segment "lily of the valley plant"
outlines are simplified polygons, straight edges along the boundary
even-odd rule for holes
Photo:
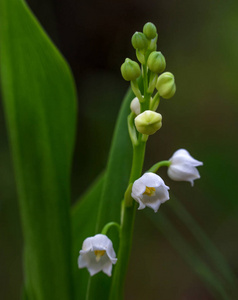
[[[188,181],[193,185],[195,179],[200,178],[199,173],[196,167],[201,166],[203,163],[195,159],[184,149],[180,149],[175,152],[170,159],[158,162],[142,175],[146,144],[149,136],[155,134],[162,126],[162,115],[157,111],[160,103],[160,98],[169,99],[174,96],[176,89],[174,75],[169,72],[164,72],[166,65],[165,58],[161,52],[157,50],[157,41],[158,37],[157,30],[154,24],[150,23],[146,23],[143,28],[143,32],[136,32],[132,37],[132,44],[136,51],[136,55],[140,65],[137,62],[127,58],[121,67],[122,76],[126,81],[130,81],[131,87],[135,96],[130,105],[131,112],[128,118],[128,129],[133,149],[133,162],[131,168],[131,174],[122,204],[120,225],[114,222],[105,225],[101,232],[93,237],[86,237],[79,254],[78,264],[79,268],[87,268],[91,276],[96,274],[101,271],[110,277],[112,274],[112,283],[110,299],[119,299],[118,291],[123,285],[127,267],[130,249],[130,245],[127,241],[131,239],[135,212],[137,207],[140,211],[147,207],[153,209],[156,213],[162,204],[169,200],[169,188],[161,177],[156,174],[161,166],[168,167],[168,175],[172,180],[181,181]],[[113,242],[107,236],[107,231],[112,226],[116,226],[119,230],[119,249],[117,255],[117,259],[113,247]],[[114,272],[111,271],[114,264]]]
[[[136,32],[131,39],[138,62],[127,57],[121,67],[122,77],[130,83],[130,88],[124,99],[117,121],[107,165],[105,171],[71,209],[70,202],[70,171],[75,138],[77,109],[75,85],[69,67],[43,30],[23,0],[0,0],[0,72],[1,88],[3,92],[4,106],[15,168],[24,243],[24,285],[21,299],[26,300],[96,300],[123,300],[123,290],[131,248],[135,215],[145,209],[152,209],[152,215],[159,214],[170,198],[169,179],[159,176],[160,167],[166,167],[169,178],[176,181],[187,181],[192,184],[200,177],[197,167],[203,164],[191,156],[187,150],[179,149],[171,156],[172,151],[161,161],[157,161],[148,170],[143,169],[146,145],[150,135],[155,135],[162,127],[163,117],[159,109],[160,99],[170,99],[176,92],[175,76],[166,70],[166,60],[162,53],[157,50],[157,29],[153,23],[146,23],[143,28],[143,32]]]

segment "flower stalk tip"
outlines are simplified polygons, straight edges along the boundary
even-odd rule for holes
[[[156,26],[152,23],[151,22],[147,22],[144,26],[143,28],[143,32],[148,39],[151,40],[155,38],[157,34],[157,30]]]

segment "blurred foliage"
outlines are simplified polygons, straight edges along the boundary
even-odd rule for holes
[[[238,273],[237,251],[238,207],[236,188],[238,163],[235,158],[238,151],[238,143],[236,138],[238,125],[238,87],[237,83],[238,47],[237,33],[238,23],[238,3],[230,0],[225,2],[203,1],[141,1],[93,1],[83,2],[74,0],[68,1],[32,0],[28,2],[39,19],[71,65],[79,89],[78,140],[84,140],[84,147],[76,146],[74,163],[72,173],[72,198],[76,199],[86,188],[105,166],[112,134],[121,100],[128,86],[121,77],[119,69],[126,56],[135,59],[130,41],[132,34],[137,30],[141,30],[144,22],[153,21],[159,29],[159,48],[167,60],[167,70],[176,74],[177,94],[170,100],[162,100],[159,111],[163,116],[163,126],[158,135],[151,138],[148,144],[145,170],[160,159],[168,159],[175,150],[182,147],[187,149],[197,159],[204,162],[204,166],[200,168],[201,179],[195,182],[195,187],[191,188],[188,183],[171,182],[163,169],[160,174],[176,196],[187,208],[229,262],[234,272]],[[134,247],[128,277],[126,299],[158,299],[158,294],[162,300],[178,299],[214,299],[197,277],[165,239],[142,214],[138,213],[135,229]],[[19,299],[21,280],[21,237],[14,179],[2,111],[1,112],[1,134],[0,153],[1,157],[0,203],[1,283],[0,294],[2,299]],[[189,242],[194,243],[181,222],[168,212],[176,227],[184,234]],[[167,212],[166,204],[159,209]]]
[[[0,54],[0,70],[5,114],[11,146],[17,188],[24,240],[24,251],[22,260],[24,265],[24,294],[29,299],[67,299],[73,297],[73,283],[71,271],[71,261],[70,186],[71,166],[74,146],[76,123],[76,96],[74,82],[69,67],[43,30],[30,11],[24,1],[2,0],[0,4],[0,39],[1,43]]]

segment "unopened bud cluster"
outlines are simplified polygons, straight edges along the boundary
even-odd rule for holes
[[[166,68],[166,60],[163,54],[159,51],[157,51],[157,45],[158,35],[156,26],[150,22],[147,22],[143,28],[143,32],[135,32],[132,37],[131,41],[132,45],[136,51],[136,56],[141,65],[141,66],[135,61],[127,58],[121,67],[121,72],[124,79],[131,82],[131,86],[136,98],[134,98],[131,104],[131,110],[134,115],[134,124],[138,132],[142,134],[149,135],[153,134],[162,127],[162,117],[160,113],[155,112],[159,104],[160,98],[169,99],[175,94],[176,88],[174,76],[171,72],[164,72]]]

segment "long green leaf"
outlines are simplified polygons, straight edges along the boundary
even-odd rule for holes
[[[69,68],[40,26],[25,3],[19,0],[0,0],[0,45],[1,81],[3,93],[5,111],[11,143],[19,197],[24,239],[25,290],[29,299],[40,300],[73,299],[71,263],[71,246],[69,177],[72,154],[74,142],[76,117],[76,99],[74,83]]]

